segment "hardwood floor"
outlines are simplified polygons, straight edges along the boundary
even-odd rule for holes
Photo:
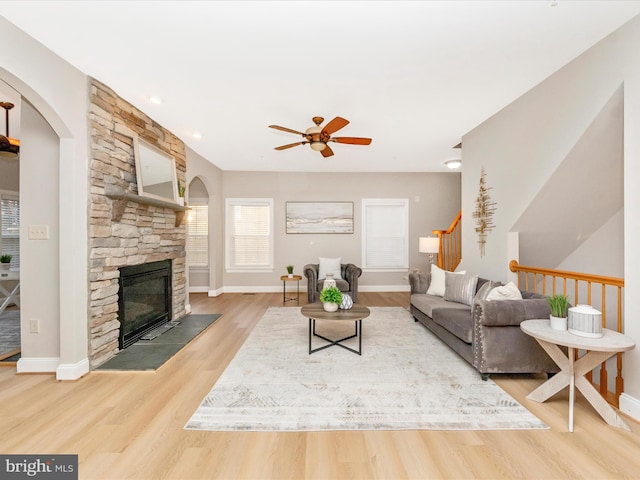
[[[184,425],[269,306],[282,306],[282,294],[228,294],[208,299],[205,294],[191,294],[192,313],[223,313],[221,318],[156,372],[93,372],[76,382],[57,382],[51,374],[16,375],[14,367],[0,368],[0,454],[79,454],[80,479],[340,479],[438,479],[482,478],[487,479],[555,479],[578,478],[601,479],[640,478],[640,425],[627,418],[634,433],[608,426],[581,396],[577,396],[574,433],[567,433],[568,394],[562,393],[543,404],[527,401],[524,397],[544,380],[540,376],[496,376],[496,382],[552,428],[547,430],[501,431],[361,431],[296,433],[183,431]],[[361,293],[358,302],[372,306],[408,306],[408,293]]]

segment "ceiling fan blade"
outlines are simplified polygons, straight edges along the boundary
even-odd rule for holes
[[[321,133],[324,134],[330,135],[335,132],[346,126],[350,122],[342,117],[336,117],[332,120],[323,128]]]
[[[371,138],[349,137],[335,137],[330,140],[339,143],[347,144],[362,145],[367,145],[371,144],[372,140]]]
[[[322,156],[326,158],[334,155],[334,153],[329,146],[330,145],[326,145],[326,146],[321,152]]]
[[[301,141],[303,142],[298,142],[281,146],[277,147],[274,148],[277,150],[282,150],[286,149],[300,145],[303,145],[307,143],[306,141]]]
[[[306,135],[305,133],[297,131],[284,127],[283,127],[276,125],[269,125],[269,128],[271,128],[287,132],[304,136]]]

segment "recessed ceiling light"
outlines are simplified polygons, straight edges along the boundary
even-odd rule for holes
[[[199,132],[195,132],[192,134],[193,138],[200,139],[202,138],[202,134]]]
[[[444,162],[446,166],[450,169],[455,169],[461,166],[462,163],[460,159],[453,159]]]
[[[162,104],[162,98],[158,96],[149,96],[148,99],[150,102],[157,105]]]

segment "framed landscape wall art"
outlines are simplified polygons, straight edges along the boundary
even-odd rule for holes
[[[353,202],[286,202],[286,234],[354,234],[354,206]]]

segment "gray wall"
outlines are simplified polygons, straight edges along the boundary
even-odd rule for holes
[[[625,277],[624,309],[626,334],[640,342],[640,307],[635,300],[640,292],[640,255],[636,247],[640,240],[640,191],[637,184],[640,176],[640,57],[637,52],[640,41],[640,17],[636,17],[507,107],[463,137],[462,209],[464,213],[473,211],[481,168],[485,168],[492,196],[498,207],[494,220],[496,227],[489,235],[485,257],[480,257],[474,220],[469,214],[463,215],[463,257],[461,267],[487,277],[503,281],[512,276],[508,270],[508,261],[518,258],[518,232],[512,228],[538,194],[552,178],[574,147],[623,84],[623,108],[624,208],[611,213],[601,223],[601,229],[592,232],[573,252],[568,252],[558,266],[581,272]],[[624,362],[625,393],[620,398],[621,409],[638,419],[640,415],[640,349],[625,353]],[[576,212],[586,208],[570,191],[577,186],[568,181],[556,201],[569,203]],[[600,171],[605,173],[609,166],[603,163]],[[584,171],[578,167],[574,170],[578,177]],[[606,227],[615,229],[604,234]]]
[[[293,173],[224,171],[223,176],[223,197],[266,197],[274,199],[275,245],[274,259],[275,271],[267,273],[223,273],[223,286],[230,291],[253,290],[267,290],[271,287],[281,288],[279,277],[286,273],[285,266],[292,263],[295,267],[294,272],[301,275],[304,264],[318,262],[318,257],[342,257],[344,263],[362,264],[361,245],[361,198],[409,198],[410,223],[409,228],[409,269],[419,268],[423,270],[427,267],[426,255],[418,253],[418,237],[431,234],[432,229],[446,229],[460,209],[460,173]],[[285,205],[286,201],[350,201],[354,203],[354,234],[285,234]],[[364,290],[408,290],[407,270],[403,272],[379,273],[365,272],[360,279],[360,284]],[[224,256],[216,259],[224,264]]]

